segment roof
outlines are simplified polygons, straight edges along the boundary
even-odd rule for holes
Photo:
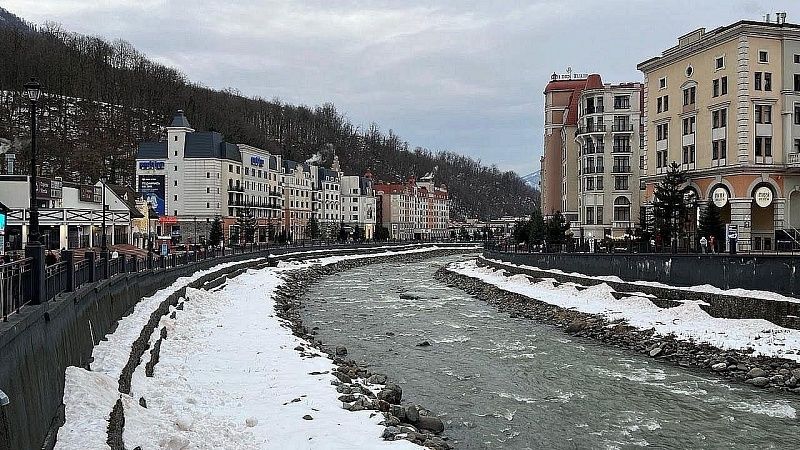
[[[9,208],[1,202],[0,203],[0,212],[5,213],[9,212],[10,210],[10,208]]]
[[[310,172],[310,166],[306,163],[299,163],[295,161],[289,160],[283,160],[283,166],[286,173],[294,171],[299,166],[301,166],[304,172]]]
[[[191,128],[191,127],[185,115],[183,110],[178,110],[171,123],[170,127],[178,127]]]
[[[139,145],[136,158],[139,159],[163,159],[167,158],[167,142],[141,142]]]
[[[219,132],[194,132],[186,134],[184,152],[184,158],[218,158],[236,161],[241,161],[241,154],[239,148],[234,144],[228,143],[223,140],[223,137]]]
[[[143,218],[144,216],[138,209],[136,205],[136,200],[138,197],[137,193],[128,187],[114,184],[107,183],[106,185],[115,193],[118,198],[126,204],[130,212],[131,218]]]
[[[586,79],[579,79],[575,80],[562,80],[550,81],[546,86],[544,92],[546,94],[553,91],[562,91],[573,90],[584,87],[586,83]]]

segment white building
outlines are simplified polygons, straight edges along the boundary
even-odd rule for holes
[[[341,176],[341,210],[342,224],[346,227],[353,229],[357,227],[363,230],[365,239],[372,239],[375,232],[377,213],[376,199],[372,184],[371,174],[368,172],[366,176]]]

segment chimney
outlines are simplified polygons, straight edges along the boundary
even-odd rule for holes
[[[776,23],[781,24],[785,24],[786,20],[786,12],[777,12],[776,15]]]
[[[770,14],[766,14],[765,17],[765,22],[767,23],[771,23]]]

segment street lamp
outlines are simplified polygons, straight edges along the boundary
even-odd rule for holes
[[[102,188],[102,230],[101,247],[101,251],[107,253],[108,251],[106,233],[106,208],[107,210],[106,201],[106,184],[107,180],[105,176],[101,178]]]
[[[28,97],[30,101],[31,135],[30,185],[29,223],[28,244],[35,244],[40,243],[39,221],[37,200],[36,196],[37,190],[36,136],[37,126],[36,118],[37,104],[41,94],[41,86],[35,78],[31,78],[29,82],[24,85]]]

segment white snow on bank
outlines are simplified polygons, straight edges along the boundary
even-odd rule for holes
[[[624,319],[632,326],[642,329],[654,329],[657,334],[664,335],[673,333],[680,339],[706,342],[721,349],[754,350],[753,354],[784,358],[800,361],[797,351],[800,347],[800,330],[788,329],[760,319],[732,319],[714,318],[700,308],[701,301],[685,301],[679,306],[671,308],[660,308],[644,297],[634,296],[617,299],[612,295],[613,289],[604,283],[580,291],[573,285],[562,284],[556,287],[553,279],[546,279],[532,284],[528,276],[520,275],[506,276],[506,271],[477,266],[476,259],[464,262],[454,263],[447,267],[454,272],[483,281],[506,291],[519,294],[560,307],[603,316],[610,320]]]
[[[701,292],[723,295],[754,298],[759,299],[800,303],[800,299],[768,291],[752,290],[738,288],[730,289],[723,289],[707,284],[687,287],[685,286],[674,286],[658,282],[644,281],[639,280],[635,281],[626,281],[616,276],[591,276],[575,272],[567,272],[557,269],[546,269],[533,266],[515,264],[500,260],[485,258],[488,261],[502,264],[513,267],[565,275],[582,278],[637,285],[671,289],[688,291]]]
[[[153,379],[144,376],[144,367],[151,354],[146,352],[132,379],[132,396],[118,393],[118,378],[130,355],[130,348],[155,309],[173,292],[205,274],[236,263],[230,263],[177,280],[173,285],[140,302],[131,314],[120,321],[116,331],[95,347],[91,372],[73,366],[67,369],[65,386],[66,424],[59,429],[57,449],[106,449],[108,415],[119,397],[123,399],[126,420],[124,438],[127,447],[180,449],[187,448],[218,448],[253,449],[283,447],[288,448],[420,448],[407,441],[385,442],[380,439],[382,415],[369,416],[375,411],[348,412],[340,407],[330,373],[310,376],[310,372],[331,372],[334,368],[331,361],[312,349],[315,358],[301,358],[294,347],[308,345],[293,335],[274,314],[274,291],[281,281],[280,272],[334,263],[345,260],[417,253],[454,248],[433,246],[366,254],[329,256],[311,261],[281,262],[278,268],[249,271],[211,293],[188,288],[184,311],[178,311],[176,319],[162,318],[159,327],[167,327],[168,337],[163,343]],[[139,397],[147,399],[147,409],[138,405]],[[477,246],[457,247],[462,250],[479,250]],[[158,337],[158,328],[151,338],[151,346]],[[307,413],[314,420],[303,420]]]

